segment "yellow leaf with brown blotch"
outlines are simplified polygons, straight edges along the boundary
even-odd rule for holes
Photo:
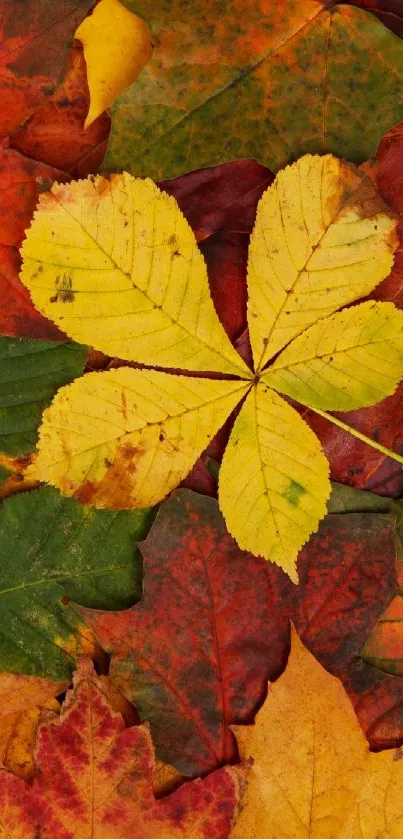
[[[395,749],[372,754],[355,715],[353,707],[340,681],[325,671],[304,646],[293,628],[291,652],[286,670],[275,683],[269,686],[269,694],[253,725],[234,727],[241,757],[252,762],[248,786],[241,815],[231,834],[231,839],[360,839],[397,839],[403,835],[403,762]]]

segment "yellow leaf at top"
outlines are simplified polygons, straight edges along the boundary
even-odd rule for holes
[[[152,56],[153,48],[149,28],[145,21],[130,12],[117,0],[100,0],[92,14],[85,18],[76,31],[75,37],[83,43],[90,96],[90,107],[85,123],[85,129],[105,110],[112,104],[117,96],[134,81]]]
[[[280,565],[294,582],[298,581],[296,558],[299,550],[317,528],[326,511],[326,503],[330,493],[329,466],[317,437],[295,410],[273,391],[259,383],[247,397],[235,422],[223,459],[219,475],[219,504],[229,531],[241,548],[262,556]]]
[[[269,689],[268,698],[258,713],[253,726],[235,727],[241,758],[253,760],[241,815],[231,834],[231,839],[346,839],[399,839],[403,834],[403,763],[395,749],[372,754],[357,720],[351,703],[340,681],[326,672],[306,649],[293,629],[291,653],[285,672]]]
[[[100,176],[64,185],[54,184],[50,193],[43,194],[21,250],[23,258],[21,279],[30,291],[35,306],[75,340],[95,347],[108,354],[154,366],[202,371],[212,371],[250,376],[248,369],[230,342],[217,316],[210,296],[206,266],[191,229],[174,199],[159,189],[152,181],[137,179],[125,173],[105,178]]]
[[[318,156],[306,155],[280,172],[260,200],[249,250],[248,275],[248,319],[255,369],[260,371],[274,355],[309,326],[347,304],[367,295],[390,272],[397,243],[395,218],[385,205],[369,178],[356,167],[330,155]]]
[[[391,303],[375,302],[371,301],[354,306],[320,321],[294,340],[278,357],[262,376],[262,380],[271,387],[307,406],[327,410],[347,411],[375,404],[394,392],[403,374],[403,313]]]
[[[28,471],[32,476],[58,487],[63,494],[98,507],[121,509],[152,506],[163,498],[185,478],[196,461],[250,386],[249,382],[236,380],[216,380],[172,375],[152,370],[140,370],[123,367],[105,372],[90,373],[59,390],[50,407],[44,411],[36,460]]]

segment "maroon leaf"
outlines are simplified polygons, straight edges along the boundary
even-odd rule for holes
[[[153,738],[159,758],[175,765],[184,774],[194,775],[207,772],[234,757],[234,744],[229,725],[249,721],[265,693],[268,676],[283,664],[287,638],[287,618],[267,607],[272,598],[264,561],[242,552],[228,535],[216,501],[186,490],[178,490],[162,505],[149,535],[141,547],[144,558],[144,596],[139,604],[121,613],[111,613],[79,608],[80,613],[96,632],[105,650],[112,654],[111,675],[117,686],[136,706],[142,718],[150,721]]]

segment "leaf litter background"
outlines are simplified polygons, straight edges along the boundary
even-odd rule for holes
[[[296,588],[277,567],[240,551],[228,535],[216,503],[216,474],[232,422],[214,439],[184,484],[161,506],[150,532],[153,511],[114,512],[90,510],[46,487],[5,499],[0,512],[2,552],[2,644],[0,689],[8,698],[1,719],[4,766],[25,778],[20,754],[32,754],[38,724],[42,723],[33,766],[37,786],[22,794],[13,774],[1,772],[0,796],[3,812],[11,813],[10,836],[35,836],[31,807],[42,813],[44,837],[57,826],[69,836],[91,827],[77,797],[61,802],[54,823],[44,807],[67,786],[65,760],[53,765],[45,743],[59,710],[41,707],[66,688],[78,653],[93,655],[101,672],[107,669],[106,651],[111,657],[111,677],[149,725],[158,758],[191,778],[238,759],[232,727],[250,723],[265,697],[267,681],[277,678],[286,664],[290,643],[290,618],[303,642],[325,668],[342,680],[370,746],[376,750],[397,748],[403,741],[402,622],[403,618],[401,528],[403,475],[399,465],[306,411],[304,415],[322,440],[335,482],[328,515],[299,557],[300,585]],[[108,359],[71,344],[23,342],[22,337],[57,342],[64,336],[35,310],[19,278],[19,249],[40,191],[59,181],[97,171],[107,146],[110,118],[104,114],[84,132],[83,124],[89,103],[85,64],[78,41],[68,55],[69,41],[91,3],[58,3],[56,11],[47,4],[5,4],[2,86],[1,237],[1,292],[0,329],[4,336],[0,349],[2,477],[6,495],[24,485],[25,459],[34,448],[41,412],[58,388],[87,369],[121,366],[120,359]],[[222,153],[200,129],[190,160],[181,159],[181,131],[164,147],[178,173],[235,157],[258,158],[224,163],[159,183],[175,197],[194,231],[207,263],[213,301],[228,335],[245,360],[251,360],[246,324],[246,267],[248,243],[259,198],[274,178],[263,155],[251,144],[257,133],[248,120],[237,130],[241,136]],[[333,151],[361,161],[377,152],[374,173],[380,193],[396,213],[402,213],[403,130],[397,124],[403,115],[400,97],[392,90],[378,136],[372,125],[362,147],[355,119]],[[395,451],[402,452],[402,386],[378,406],[342,416],[344,420]],[[216,773],[207,776],[217,787],[225,824],[213,822],[217,836],[228,836],[243,778],[216,781]],[[142,836],[186,836],[192,829],[183,808],[167,801],[168,827],[144,825]],[[401,3],[369,1],[355,4],[374,13],[399,37],[403,30]],[[402,302],[403,271],[399,249],[392,273],[370,297]],[[131,836],[133,815],[108,798],[110,813],[117,813],[118,828],[107,813],[107,836]],[[86,761],[77,742],[86,742],[85,723],[73,717],[73,730],[63,740],[83,768]],[[252,797],[234,835],[256,836],[258,804]],[[361,807],[370,813],[366,837],[393,824],[399,830],[401,815],[394,807],[381,826],[371,814],[370,795]],[[200,836],[211,835],[211,822],[202,820],[203,792],[180,786],[202,821]],[[369,92],[368,71],[351,49],[344,61],[342,81],[362,72]],[[124,95],[150,104],[147,80],[153,64]],[[151,157],[139,163],[131,154],[130,170],[159,178]],[[403,48],[382,32],[393,56],[395,73],[402,75]],[[127,167],[127,145],[112,167],[113,137],[105,165],[110,169]],[[343,24],[357,13],[349,6],[339,6],[332,17]],[[117,101],[113,109],[115,135],[127,131]],[[283,835],[284,822],[263,823],[264,835]],[[311,149],[299,143],[287,125],[294,158]],[[146,737],[137,726],[126,735],[145,747]],[[242,758],[249,757],[244,742],[246,728],[236,729]],[[292,835],[311,835],[304,816]],[[109,713],[102,704],[97,708],[106,735]],[[54,769],[49,787],[40,769]],[[266,752],[278,753],[271,732]],[[344,835],[341,828],[330,825],[328,836]],[[146,11],[130,1],[129,8],[147,17]],[[248,100],[258,113],[259,104],[247,90]],[[317,3],[319,15],[327,13],[326,4]],[[22,705],[21,690],[33,691]],[[157,144],[158,160],[164,160],[164,150]],[[364,109],[375,104],[364,95]],[[170,92],[181,91],[176,78]],[[145,756],[141,776],[151,762]],[[12,674],[26,682],[12,684]],[[83,682],[92,684],[88,668]],[[254,38],[245,33],[246,48]],[[70,599],[84,606],[72,609]],[[31,392],[29,364],[34,378]],[[112,764],[102,770],[110,776]]]

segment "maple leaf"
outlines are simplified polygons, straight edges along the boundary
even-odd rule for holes
[[[136,79],[140,72],[151,57],[153,48],[147,24],[140,18],[132,14],[117,0],[100,0],[93,11],[92,15],[83,20],[74,35],[83,44],[87,70],[90,95],[90,106],[84,127],[86,128],[111,105],[117,96]]]
[[[2,672],[0,678],[0,764],[27,780],[31,779],[34,773],[33,756],[33,751],[38,725],[44,712],[49,716],[59,710],[59,706],[54,697],[64,692],[68,686],[68,681],[58,682],[41,678]]]
[[[0,628],[3,640],[0,649],[0,669],[63,680],[70,675],[73,660],[82,652],[94,653],[97,649],[93,635],[68,605],[69,598],[81,600],[91,606],[107,608],[125,608],[141,595],[141,571],[138,552],[133,550],[133,542],[145,536],[150,522],[150,511],[121,512],[87,510],[72,499],[62,499],[59,493],[50,488],[44,488],[14,496],[4,502],[0,510],[0,540],[2,547],[2,562],[0,570]]]
[[[249,252],[249,329],[256,372],[250,370],[235,351],[219,321],[210,298],[206,268],[191,230],[173,199],[160,191],[152,182],[133,179],[128,174],[55,186],[42,199],[22,249],[24,262],[21,276],[40,310],[51,315],[71,335],[108,352],[151,365],[232,374],[230,379],[197,378],[152,370],[123,368],[89,375],[60,390],[44,416],[36,461],[28,475],[48,482],[84,502],[103,507],[129,508],[156,504],[182,480],[235,407],[245,398],[227,446],[220,473],[219,500],[228,528],[240,546],[282,565],[296,582],[296,554],[324,516],[330,488],[327,463],[316,436],[275,390],[290,396],[341,427],[343,423],[325,411],[369,405],[394,392],[401,376],[402,315],[392,304],[368,302],[334,315],[336,309],[367,294],[391,270],[395,223],[366,174],[332,157],[307,156],[281,172],[260,200]],[[270,368],[264,366],[283,349]],[[372,440],[372,445],[385,453],[384,447]]]
[[[203,780],[197,780],[183,786],[174,793],[156,801],[152,785],[154,762],[151,738],[143,726],[125,728],[121,716],[112,710],[105,695],[103,683],[95,676],[91,663],[82,658],[74,678],[74,686],[64,702],[60,720],[43,725],[39,730],[35,755],[38,774],[31,787],[6,772],[0,772],[0,809],[2,826],[17,838],[34,839],[39,834],[44,837],[55,835],[62,839],[96,836],[100,839],[123,839],[139,835],[143,839],[203,839],[207,835],[213,835],[219,839],[226,839],[236,818],[246,772],[245,767],[232,767],[219,770]]]
[[[104,649],[112,655],[111,676],[117,686],[137,708],[142,718],[150,722],[153,739],[159,759],[174,764],[183,774],[196,775],[207,772],[234,757],[233,740],[228,725],[250,719],[260,700],[269,675],[271,662],[281,657],[286,644],[287,619],[281,617],[273,624],[267,609],[269,593],[265,561],[242,553],[228,534],[215,501],[187,490],[177,490],[162,506],[147,538],[141,545],[144,564],[143,598],[140,603],[121,613],[111,613],[77,607],[78,612],[93,630]],[[284,644],[277,645],[275,640],[281,626],[284,634]]]
[[[283,0],[280,11],[277,4],[238,0],[228,10],[220,0],[208,0],[201,9],[191,4],[141,0],[124,0],[125,7],[148,21],[155,44],[154,55],[135,84],[118,99],[113,110],[113,123],[104,167],[109,171],[126,169],[136,175],[158,178],[174,177],[186,171],[244,157],[254,157],[275,171],[306,152],[333,153],[355,162],[373,157],[382,133],[403,118],[401,83],[403,75],[403,46],[401,40],[367,12],[325,0]],[[256,119],[264,123],[264,132],[255,131]],[[350,72],[346,72],[346,59],[349,63]]]
[[[289,647],[289,619],[294,622],[302,639],[321,664],[341,679],[352,701],[362,727],[373,748],[390,748],[401,741],[403,729],[403,681],[376,669],[362,659],[363,648],[379,618],[397,592],[396,561],[397,545],[394,516],[378,514],[402,507],[400,503],[334,484],[329,504],[331,511],[299,556],[300,585],[296,588],[282,570],[239,550],[227,532],[216,501],[183,489],[175,492],[162,505],[144,546],[144,593],[142,602],[119,614],[75,606],[96,635],[101,645],[112,657],[110,675],[121,691],[138,707],[143,720],[149,720],[158,756],[175,764],[182,772],[194,774],[214,768],[213,751],[218,762],[228,758],[228,725],[235,716],[239,724],[247,724],[264,695],[263,679],[275,679],[283,669]],[[210,743],[213,752],[206,754],[206,742]]]
[[[254,726],[235,729],[242,758],[253,758],[253,764],[241,814],[230,839],[250,839],[264,835],[268,839],[285,839],[291,837],[331,836],[343,839],[360,836],[369,839],[382,836],[400,836],[403,825],[403,808],[401,796],[403,769],[400,752],[390,750],[375,754],[371,752],[356,719],[352,706],[340,682],[325,671],[303,645],[293,629],[291,652],[286,670],[276,683],[270,686],[268,699],[258,713]]]

